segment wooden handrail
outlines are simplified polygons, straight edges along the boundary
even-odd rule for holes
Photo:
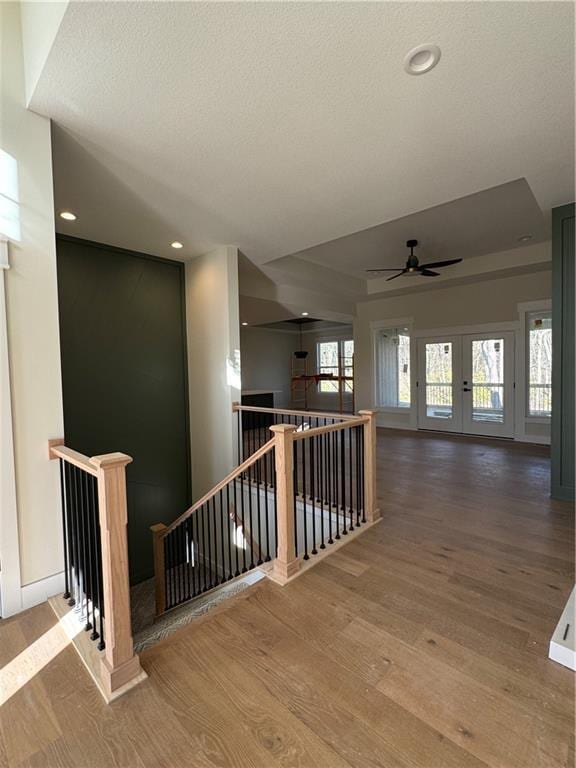
[[[59,458],[71,464],[96,477],[98,476],[98,468],[92,463],[91,459],[76,451],[67,447],[61,443],[54,441],[49,441],[49,458],[54,459]]]
[[[337,419],[344,420],[352,420],[357,418],[356,414],[351,414],[328,412],[324,412],[272,408],[251,406],[245,406],[235,402],[232,405],[233,412],[239,411],[256,412],[285,415],[302,416],[311,416],[315,418]]]
[[[294,433],[293,440],[300,440],[331,432],[340,431],[344,429],[349,429],[369,423],[369,419],[361,417],[360,418],[356,417],[354,420],[350,420],[336,424],[303,430],[298,430]]]
[[[246,471],[249,467],[260,459],[267,453],[273,449],[275,443],[274,438],[272,438],[241,464],[233,470],[221,481],[196,502],[178,518],[158,534],[160,538],[164,538],[168,534],[194,513],[228,484]]]

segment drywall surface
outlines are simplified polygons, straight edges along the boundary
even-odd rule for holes
[[[51,0],[51,2],[24,2],[20,3],[21,11],[23,53],[25,72],[25,82],[26,106],[30,103],[36,86],[61,24],[64,15],[69,5],[68,0]]]
[[[238,253],[235,247],[222,247],[186,263],[186,301],[191,444],[192,483],[193,499],[197,499],[227,475],[235,465],[236,421],[232,411],[232,403],[240,400],[240,351],[238,273]]]
[[[15,459],[19,539],[22,586],[51,576],[62,570],[63,561],[58,463],[48,461],[47,439],[63,436],[63,429],[56,263],[54,224],[50,124],[48,120],[27,110],[19,9],[18,3],[0,4],[1,54],[1,103],[0,148],[16,160],[19,186],[20,240],[9,243],[10,268],[6,275],[7,322]]]
[[[291,367],[292,355],[299,345],[297,335],[278,330],[256,327],[246,327],[241,329],[240,337],[241,341],[241,374],[243,390],[264,390],[275,391],[275,407],[290,407]]]

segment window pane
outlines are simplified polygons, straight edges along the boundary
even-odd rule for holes
[[[472,393],[473,399],[472,420],[478,422],[504,423],[504,374],[503,370],[504,362],[504,339],[477,339],[472,341]]]
[[[426,413],[429,418],[452,419],[452,342],[436,342],[434,343],[426,343]]]
[[[527,316],[528,330],[528,382],[529,386],[528,411],[529,416],[538,416],[551,417],[552,396],[551,385],[552,361],[552,329],[551,316],[549,312],[540,313],[531,313]]]
[[[376,357],[377,365],[376,378],[377,390],[376,395],[377,405],[387,407],[410,407],[410,338],[406,328],[398,329],[383,329],[376,338]]]
[[[331,374],[337,377],[339,369],[338,359],[339,349],[339,345],[338,341],[331,341],[329,342],[320,342],[317,346],[318,373]],[[334,392],[338,392],[338,381],[319,381],[319,391],[325,393]]]
[[[346,340],[342,342],[342,361],[343,375],[352,379],[354,374],[353,364],[354,350],[354,340]],[[351,393],[353,390],[354,381],[344,381],[344,393]]]

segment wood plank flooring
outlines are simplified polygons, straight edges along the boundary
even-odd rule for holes
[[[286,587],[263,581],[218,612],[192,624],[141,655],[149,680],[106,708],[71,647],[61,651],[0,708],[0,766],[12,768],[246,768],[344,768],[360,766],[391,768],[557,768],[574,766],[574,673],[546,659],[548,641],[573,584],[574,515],[571,505],[548,499],[549,456],[546,448],[486,440],[382,430],[378,437],[378,485],[383,521]],[[41,642],[55,622],[50,607],[43,605],[0,624],[0,694],[3,670],[35,641]]]

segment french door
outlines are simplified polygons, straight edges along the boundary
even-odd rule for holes
[[[418,348],[418,426],[421,428],[490,436],[514,437],[514,335],[511,331],[479,334],[455,335],[421,339]]]

